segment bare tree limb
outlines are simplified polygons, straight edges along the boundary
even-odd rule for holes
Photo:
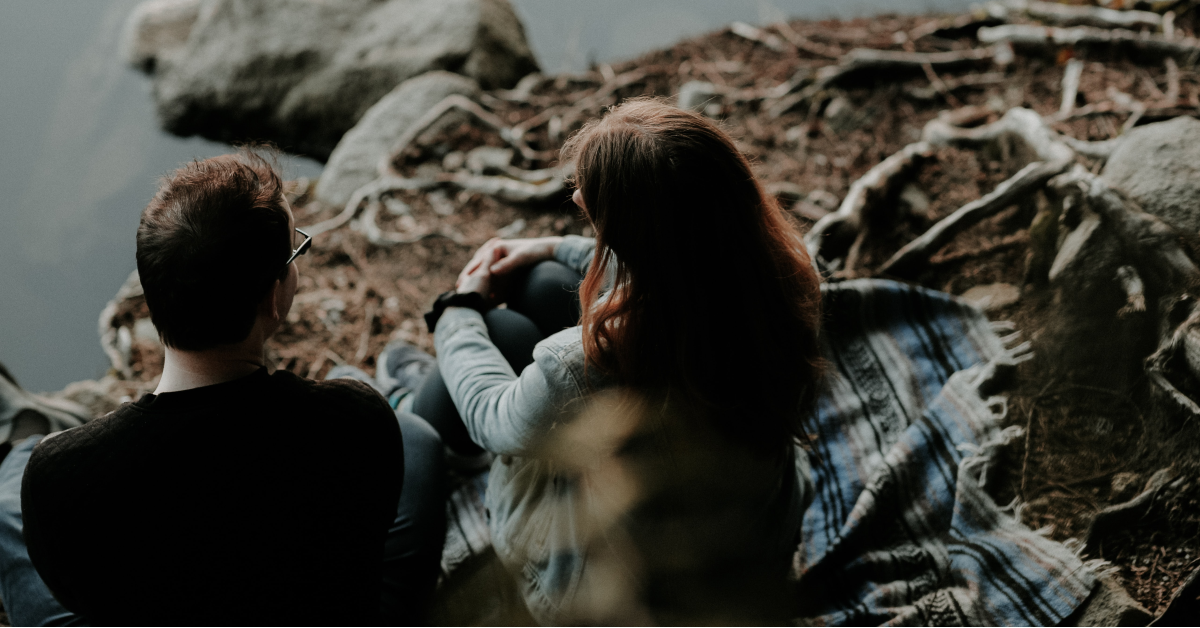
[[[1034,162],[1027,165],[1012,177],[998,185],[992,192],[962,207],[937,223],[922,235],[903,247],[881,267],[879,272],[908,278],[922,264],[957,235],[972,226],[1021,200],[1036,191],[1052,177],[1062,172],[1073,162],[1072,158],[1051,162]]]

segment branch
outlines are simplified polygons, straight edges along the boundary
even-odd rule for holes
[[[806,246],[812,255],[830,261],[841,258],[863,228],[863,217],[873,203],[887,196],[896,182],[903,177],[922,160],[932,154],[932,148],[927,142],[917,142],[888,157],[852,184],[848,193],[836,212],[828,215],[819,220],[805,237]]]
[[[992,192],[962,207],[937,223],[922,235],[903,247],[881,267],[880,273],[909,278],[919,265],[925,263],[929,258],[957,235],[970,227],[1012,205],[1041,188],[1044,183],[1067,168],[1073,160],[1065,159],[1053,162],[1034,162],[1027,165],[1012,177],[998,185]]]

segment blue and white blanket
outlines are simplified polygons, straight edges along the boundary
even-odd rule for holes
[[[986,464],[995,448],[1016,434],[999,426],[1005,410],[1003,397],[989,397],[989,387],[1015,365],[1017,350],[1008,349],[983,314],[948,295],[888,281],[856,280],[823,286],[825,354],[830,363],[829,384],[819,403],[810,458],[817,493],[806,513],[795,568],[800,623],[822,625],[1057,625],[1083,602],[1094,586],[1094,575],[1070,549],[1027,528],[995,504],[981,486]],[[488,540],[482,502],[483,476],[460,486],[448,504],[449,527],[442,568],[447,576],[468,559],[486,552]]]

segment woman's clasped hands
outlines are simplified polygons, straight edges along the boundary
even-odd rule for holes
[[[539,238],[509,239],[493,238],[480,247],[458,276],[455,289],[460,293],[478,292],[489,302],[496,304],[506,302],[507,280],[513,271],[530,266],[544,260],[553,259],[558,244],[562,242],[562,237],[552,236]]]

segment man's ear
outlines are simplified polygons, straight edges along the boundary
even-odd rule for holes
[[[272,321],[279,321],[281,318],[278,305],[278,297],[279,293],[282,289],[282,282],[276,279],[271,286],[258,305],[258,314]]]

